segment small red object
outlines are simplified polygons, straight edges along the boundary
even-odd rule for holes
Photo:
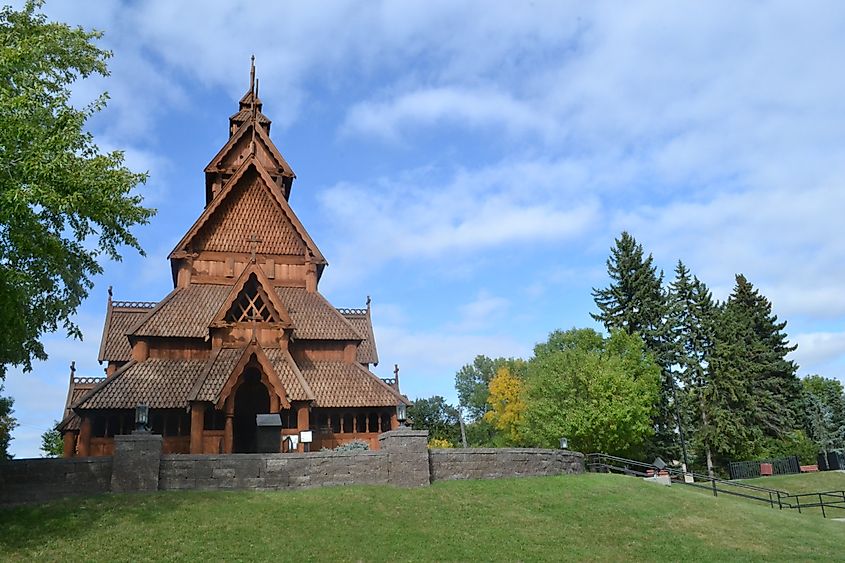
[[[773,474],[773,467],[771,463],[761,463],[760,466],[760,470],[761,476],[772,476]]]

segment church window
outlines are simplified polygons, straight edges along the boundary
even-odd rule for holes
[[[274,312],[271,307],[268,297],[253,273],[246,282],[235,300],[226,315],[226,322],[247,322],[251,321],[268,322],[276,320]]]

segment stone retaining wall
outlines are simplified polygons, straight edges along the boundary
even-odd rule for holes
[[[191,489],[211,490],[222,489],[252,489],[261,490],[357,484],[387,484],[389,477],[388,453],[383,451],[345,453],[325,452],[290,454],[180,455],[162,455],[160,468],[159,489],[166,490]]]
[[[0,462],[0,505],[40,502],[68,496],[97,494],[109,491],[113,464],[112,457],[88,457],[64,459],[25,459]]]
[[[580,453],[562,450],[508,448],[472,448],[468,449],[435,449],[429,450],[430,477],[432,482],[438,480],[475,479],[484,479],[506,477],[535,476],[582,473],[584,469],[584,456]]]
[[[162,490],[205,490],[238,489],[267,490],[357,484],[389,484],[397,486],[426,486],[437,480],[474,479],[579,473],[584,471],[583,455],[575,452],[539,449],[427,449],[427,431],[399,429],[380,435],[380,451],[276,454],[193,455],[177,454],[162,455],[162,440],[160,436],[145,434],[125,436],[116,441],[114,457],[15,460],[0,463],[0,505],[44,501],[71,495]]]

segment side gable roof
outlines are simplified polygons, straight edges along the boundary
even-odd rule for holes
[[[327,264],[326,260],[290,206],[277,185],[259,163],[251,156],[226,183],[218,194],[207,207],[170,254],[168,258],[173,258],[177,252],[186,250],[188,246],[199,234],[201,230],[220,209],[230,196],[235,188],[240,185],[246,174],[251,171],[258,176],[258,184],[262,190],[266,190],[274,207],[281,213],[283,218],[290,224],[294,232],[302,243],[311,253],[316,264]],[[267,230],[265,226],[264,230],[259,230],[256,234],[261,235]],[[279,233],[273,233],[277,238]]]
[[[127,337],[129,330],[149,314],[156,304],[151,302],[116,302],[109,300],[98,357],[98,362],[109,361],[128,361],[131,356],[131,346]]]
[[[376,406],[388,407],[394,406],[400,401],[410,405],[410,401],[358,363],[302,360],[299,365],[304,378],[308,381],[316,396],[316,406],[327,408],[337,407]]]
[[[317,340],[362,340],[366,338],[318,292],[309,292],[303,288],[283,287],[276,287],[275,290],[283,302],[293,322],[293,335],[294,339]]]
[[[208,328],[214,315],[230,290],[229,286],[206,284],[193,284],[187,287],[175,289],[133,327],[127,331],[130,335],[139,336],[202,338],[208,336]]]
[[[354,309],[340,308],[338,310],[347,320],[364,338],[357,350],[357,362],[364,364],[369,364],[378,365],[379,361],[372,323],[371,315],[369,309]]]
[[[240,126],[225,144],[211,160],[204,170],[206,172],[213,172],[219,170],[222,162],[230,153],[235,150],[239,142],[244,139],[249,135],[251,136],[254,125],[251,119]],[[295,173],[276,147],[265,131],[261,126],[255,129],[256,141],[260,141],[285,176],[296,177]],[[243,112],[240,112],[233,117],[239,115]]]

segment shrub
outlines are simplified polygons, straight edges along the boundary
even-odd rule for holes
[[[428,448],[437,449],[449,448],[453,448],[454,446],[451,441],[441,438],[431,438],[428,443]]]

